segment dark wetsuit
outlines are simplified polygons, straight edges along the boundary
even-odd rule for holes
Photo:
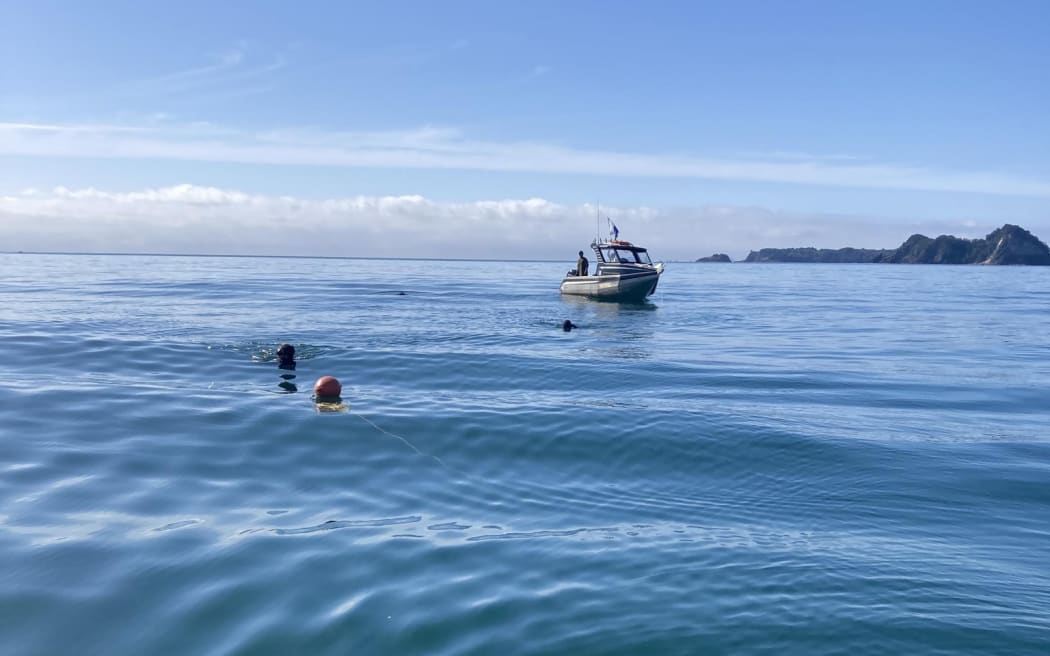
[[[589,264],[588,260],[584,255],[580,255],[577,262],[577,276],[588,276]]]

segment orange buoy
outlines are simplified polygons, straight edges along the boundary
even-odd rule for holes
[[[317,380],[314,386],[314,392],[317,397],[330,398],[338,398],[341,394],[341,384],[337,379],[331,376],[323,376]]]

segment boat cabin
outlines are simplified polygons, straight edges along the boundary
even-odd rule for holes
[[[612,240],[591,245],[596,255],[598,262],[605,263],[619,263],[653,265],[646,248],[640,247],[623,240]]]

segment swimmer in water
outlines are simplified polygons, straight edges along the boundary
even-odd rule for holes
[[[282,370],[293,371],[296,369],[295,350],[294,346],[283,342],[279,347],[276,352],[278,359],[278,368]],[[296,378],[296,374],[287,373],[283,373],[279,376],[282,380],[277,385],[283,391],[280,393],[294,393],[298,391],[297,385],[291,381]]]
[[[278,368],[286,370],[296,370],[295,351],[294,346],[286,343],[281,344],[276,353],[278,358]]]
[[[578,327],[568,319],[563,322],[562,327],[563,331],[568,332]]]

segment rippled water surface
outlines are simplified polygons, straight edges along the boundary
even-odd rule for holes
[[[556,286],[569,263],[526,263],[6,254],[0,265],[0,654],[1046,654],[1050,648],[1050,269],[1036,268],[862,265],[669,265],[656,295],[646,305],[622,306],[559,297]],[[317,413],[311,385],[321,374],[340,378],[349,413]],[[273,351],[285,340],[300,352],[295,378],[280,378]],[[567,334],[559,326],[567,317],[580,327]]]

